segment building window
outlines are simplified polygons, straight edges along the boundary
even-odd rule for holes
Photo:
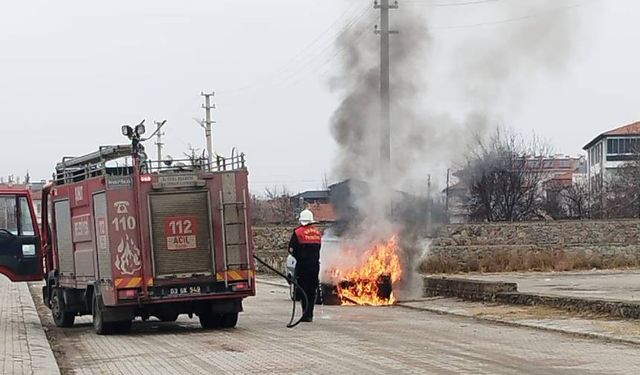
[[[618,140],[616,139],[608,139],[607,142],[607,154],[610,155],[614,154],[618,154]]]
[[[638,138],[630,138],[611,138],[607,140],[607,155],[627,155],[639,152],[638,147],[640,144]]]

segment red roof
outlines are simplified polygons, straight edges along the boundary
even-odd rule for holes
[[[606,135],[640,135],[640,121],[638,121],[612,130],[605,133],[603,134]]]
[[[314,215],[314,220],[317,222],[332,222],[336,221],[336,215],[332,205],[327,203],[315,203],[308,206],[308,208]]]
[[[640,135],[640,121],[638,121],[633,123],[619,127],[601,134],[596,137],[586,145],[582,149],[586,150],[592,146],[596,143],[601,139],[607,136],[623,136]]]

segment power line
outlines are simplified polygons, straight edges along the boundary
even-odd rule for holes
[[[582,4],[575,4],[568,6],[551,9],[541,12],[533,14],[517,17],[509,18],[501,20],[494,21],[469,24],[446,26],[438,26],[426,27],[426,29],[432,30],[453,29],[457,29],[472,28],[488,26],[502,24],[511,23],[524,20],[536,18],[550,14],[557,13],[584,6],[588,4]]]
[[[294,80],[285,82],[284,85],[294,86],[310,77],[314,73],[319,71],[320,69],[325,68],[318,76],[325,76],[333,67],[328,63],[340,56],[344,56],[348,49],[354,45],[357,45],[364,37],[373,35],[372,30],[376,23],[375,21],[366,25],[361,31],[357,32],[349,45],[344,45],[337,49],[333,54],[328,56],[311,70]]]
[[[376,26],[377,20],[371,23],[359,33],[349,46],[346,45],[336,50],[334,54],[329,57],[322,65],[326,67],[319,74],[320,77],[326,77],[329,73],[333,67],[333,66],[327,63],[332,61],[338,57],[343,57],[346,53],[348,48],[352,45],[356,45],[360,43],[365,37],[371,37],[375,34],[368,32]],[[307,78],[311,74],[309,74],[304,78],[293,83],[295,84]]]
[[[318,65],[318,57],[320,57],[326,53],[328,53],[334,45],[336,40],[347,34],[352,29],[361,24],[360,21],[364,19],[367,13],[365,12],[369,10],[368,8],[358,16],[352,20],[341,29],[336,35],[335,39],[329,43],[324,46],[321,50],[319,50],[316,56],[311,56],[305,64],[299,66],[298,69],[281,80],[281,82],[287,82],[293,79],[301,73],[303,73],[306,67],[315,65],[316,66],[322,66],[331,60],[331,58],[328,60],[323,60],[323,62]],[[339,49],[343,50],[348,47],[344,46]],[[360,34],[356,32],[356,36]]]
[[[322,180],[273,180],[269,181],[250,181],[251,184],[270,184],[277,183],[275,184],[284,183],[311,183],[322,182]]]
[[[236,88],[227,89],[217,91],[221,93],[229,94],[246,90],[257,86],[273,78],[279,74],[285,71],[292,65],[303,63],[303,67],[308,65],[309,61],[313,61],[314,57],[314,52],[305,53],[319,42],[330,32],[346,17],[347,19],[351,18],[344,27],[330,35],[330,38],[320,45],[321,47],[317,49],[322,53],[327,49],[327,45],[330,47],[335,40],[345,33],[364,16],[369,8],[368,6],[360,11],[356,11],[358,3],[355,2],[348,8],[321,33],[302,49],[292,57],[284,64],[280,67],[247,85]],[[300,65],[297,66],[296,73],[300,70]]]
[[[407,0],[401,1],[402,5],[429,5],[435,7],[452,7],[461,6],[478,5],[496,2],[501,0],[479,0],[459,2],[445,3],[434,3],[429,1]]]

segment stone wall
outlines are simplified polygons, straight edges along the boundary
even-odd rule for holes
[[[640,266],[640,220],[585,220],[583,221],[549,221],[506,223],[454,224],[438,228],[431,244],[428,258],[424,261],[421,268],[426,273],[449,273],[475,271],[490,272],[532,270],[543,271],[555,270],[560,271],[576,269],[635,267]],[[285,270],[288,243],[294,227],[287,226],[253,227],[256,255],[278,270]],[[257,263],[257,271],[264,272],[264,267]]]
[[[585,220],[581,221],[553,221],[502,223],[458,224],[442,226],[436,232],[430,248],[429,259],[422,265],[425,272],[469,271],[511,271],[533,269],[547,270],[551,269],[560,270],[586,268],[603,268],[637,266],[640,262],[640,220]],[[493,269],[483,269],[493,265]]]
[[[255,256],[257,256],[276,269],[284,271],[286,266],[286,260],[288,253],[288,246],[294,227],[280,226],[273,226],[269,227],[253,227]],[[266,268],[256,261],[256,267],[258,272],[267,272]]]

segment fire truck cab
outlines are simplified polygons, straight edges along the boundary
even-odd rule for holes
[[[197,315],[203,328],[230,328],[236,325],[243,299],[256,294],[247,177],[244,154],[218,159],[212,164],[205,159],[151,161],[143,159],[135,142],[131,145],[102,146],[98,151],[83,156],[65,158],[57,164],[53,182],[43,189],[41,229],[38,228],[28,192],[0,191],[0,271],[14,281],[46,280],[42,290],[45,303],[51,310],[55,324],[61,327],[73,326],[76,316],[92,314],[95,331],[99,334],[128,331],[135,316],[145,320],[152,315],[163,321],[175,321],[179,314]]]
[[[31,196],[28,190],[22,189],[10,189],[0,189],[0,272],[13,281],[33,281],[42,279],[42,256],[39,230]]]

